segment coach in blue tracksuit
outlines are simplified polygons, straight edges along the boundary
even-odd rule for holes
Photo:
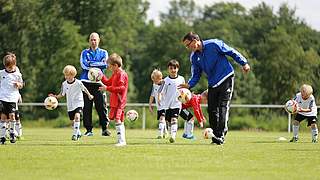
[[[82,68],[82,72],[80,76],[80,79],[84,85],[88,90],[95,98],[91,101],[84,92],[84,98],[83,119],[83,123],[86,130],[85,136],[93,136],[92,127],[93,129],[92,120],[92,112],[93,102],[95,103],[95,107],[99,117],[100,124],[102,128],[102,136],[109,136],[111,132],[107,130],[107,122],[108,124],[107,111],[105,101],[102,92],[98,90],[101,85],[100,83],[91,82],[88,78],[88,72],[91,67],[99,68],[103,71],[106,69],[107,65],[106,61],[108,57],[108,52],[105,50],[98,47],[99,45],[100,39],[98,34],[94,32],[90,34],[89,40],[90,48],[84,49],[81,53],[80,59],[80,63]]]
[[[227,127],[229,112],[229,106],[233,90],[234,78],[234,70],[226,56],[227,55],[233,58],[237,63],[241,65],[244,72],[250,72],[250,67],[245,57],[244,57],[237,51],[226,44],[221,40],[215,39],[201,40],[199,36],[192,32],[190,32],[184,36],[183,43],[187,49],[192,51],[190,56],[191,66],[191,71],[192,75],[187,84],[180,85],[180,87],[191,88],[197,84],[203,71],[206,75],[208,80],[208,110],[210,127],[213,129],[213,134],[212,143],[220,145],[224,143],[225,135],[227,131]]]

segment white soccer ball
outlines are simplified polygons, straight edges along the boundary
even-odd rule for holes
[[[99,82],[102,78],[103,73],[102,73],[101,69],[97,68],[90,68],[88,72],[88,79],[93,82]]]
[[[181,103],[185,104],[186,103],[190,100],[192,95],[189,89],[184,88],[180,88],[182,89],[179,89],[179,94],[178,99]]]
[[[132,109],[132,110],[127,111],[126,116],[126,117],[129,121],[133,121],[137,120],[139,116],[137,111]]]
[[[213,130],[211,128],[207,128],[203,131],[203,135],[204,139],[211,139],[213,136]]]
[[[58,105],[58,101],[55,97],[51,96],[47,97],[44,101],[44,105],[47,110],[51,110],[56,109]]]
[[[294,100],[290,99],[292,100],[288,100],[285,104],[285,107],[284,107],[287,112],[291,114],[293,114],[297,113],[298,109],[298,103]]]

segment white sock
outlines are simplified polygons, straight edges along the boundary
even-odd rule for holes
[[[159,123],[159,130],[158,128],[159,132],[159,136],[161,136],[162,137],[165,130],[165,122],[164,124],[161,120]]]
[[[73,133],[73,135],[77,135],[80,134],[80,122],[74,122]]]
[[[165,135],[167,136],[168,132],[167,125],[166,121],[164,121],[164,129],[163,130]]]
[[[299,127],[299,125],[294,125],[292,126],[293,128],[293,135],[294,137],[298,137]]]
[[[184,123],[184,134],[188,135],[187,127],[188,125],[187,124],[187,120],[185,120]]]
[[[318,138],[318,128],[311,128],[312,140],[317,140]]]
[[[22,126],[20,122],[21,121],[17,121],[15,125],[15,130],[17,134],[17,136],[22,136]]]
[[[125,136],[125,127],[123,122],[121,123],[116,123],[116,127],[117,137],[118,141],[116,142],[121,143],[126,143]]]
[[[13,120],[11,121],[10,122],[10,130],[9,128],[10,134],[12,133],[17,134],[15,131],[16,122],[17,121]]]
[[[193,135],[194,124],[194,120],[192,119],[188,121],[187,122],[187,135],[189,136]]]
[[[176,135],[178,128],[177,118],[176,120],[175,118],[171,120],[171,136],[174,140],[176,137]]]
[[[1,130],[0,135],[1,137],[5,137],[6,133],[7,126],[6,128],[7,125],[5,121],[0,121],[0,126]]]

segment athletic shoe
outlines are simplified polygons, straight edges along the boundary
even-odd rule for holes
[[[114,145],[118,147],[126,146],[126,142],[118,142],[118,143]]]
[[[162,136],[159,135],[158,137],[157,135],[157,139],[162,139]]]
[[[196,140],[196,137],[193,135],[188,135],[190,136],[186,136],[185,138],[191,140]]]
[[[318,143],[318,140],[316,139],[312,139],[312,143]]]
[[[102,136],[111,136],[111,132],[107,129],[102,131]]]
[[[71,140],[76,141],[77,141],[77,135],[72,135],[72,136]]]
[[[1,144],[5,144],[6,140],[6,138],[5,137],[1,137],[0,140]]]
[[[169,141],[170,143],[174,143],[175,141],[175,139],[171,137],[170,137]]]
[[[187,138],[187,134],[185,133],[183,133],[182,137],[185,138]]]
[[[10,133],[9,135],[10,137],[9,138],[11,143],[15,143],[16,141],[16,137],[14,133]]]
[[[88,131],[83,135],[86,136],[93,136],[93,132],[89,131]]]
[[[298,141],[298,137],[292,137],[292,139],[288,142],[297,142]]]
[[[220,137],[220,138],[215,136],[213,133],[212,141],[211,145],[212,144],[222,145],[224,142],[224,138]]]

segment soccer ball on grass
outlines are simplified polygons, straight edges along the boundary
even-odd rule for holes
[[[58,101],[55,97],[51,96],[47,97],[44,101],[44,105],[47,110],[51,110],[56,109],[58,105]]]
[[[127,111],[126,116],[126,117],[128,120],[133,122],[133,121],[137,120],[139,116],[137,111],[132,109],[132,110]]]

